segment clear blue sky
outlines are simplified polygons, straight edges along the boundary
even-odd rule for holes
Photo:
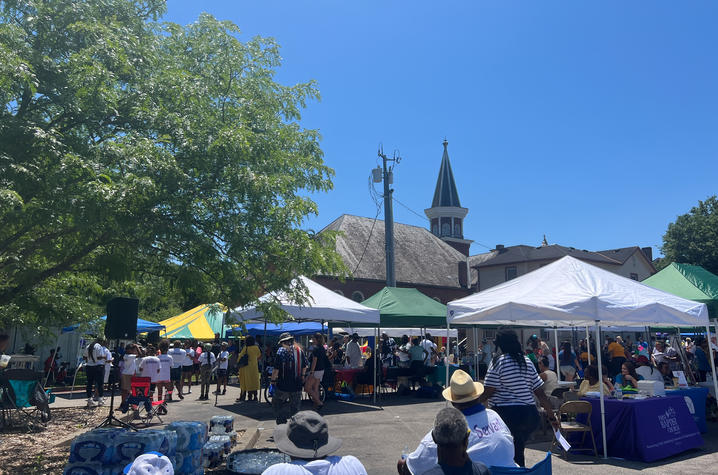
[[[380,142],[389,153],[398,148],[403,158],[394,175],[395,197],[422,217],[395,203],[395,221],[426,227],[423,210],[430,206],[442,152],[441,143],[446,136],[462,206],[470,209],[464,224],[465,238],[475,240],[470,253],[477,254],[496,244],[539,244],[545,232],[549,242],[591,250],[638,245],[660,247],[667,225],[706,197],[718,193],[718,2],[712,1],[462,1],[384,1],[168,0],[167,20],[187,25],[205,11],[240,25],[243,40],[257,35],[274,37],[282,48],[283,64],[276,77],[284,85],[316,79],[323,99],[308,106],[301,125],[321,131],[326,163],[336,171],[333,192],[313,195],[321,213],[306,224],[317,231],[343,213],[374,217],[377,212],[366,185]]]

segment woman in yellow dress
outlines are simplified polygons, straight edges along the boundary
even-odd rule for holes
[[[261,352],[259,348],[256,344],[253,336],[248,336],[245,341],[245,345],[238,355],[238,362],[247,354],[248,360],[248,364],[239,368],[239,379],[241,392],[237,402],[245,401],[245,397],[249,401],[258,401],[257,397],[257,393],[260,388],[260,377],[258,367],[258,362],[261,358]]]

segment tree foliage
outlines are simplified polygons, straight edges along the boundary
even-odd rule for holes
[[[330,190],[333,171],[323,163],[318,132],[300,127],[301,110],[320,95],[313,81],[285,87],[273,80],[280,63],[279,48],[273,40],[258,37],[242,43],[237,26],[205,14],[188,26],[159,22],[166,6],[162,0],[0,0],[0,215],[0,324],[19,323],[39,325],[95,316],[109,297],[120,294],[140,296],[143,315],[162,315],[193,303],[218,301],[232,306],[249,302],[264,291],[285,288],[295,275],[342,270],[329,234],[320,239],[300,227],[305,216],[318,211],[308,194]]]
[[[685,263],[702,266],[712,273],[718,274],[718,198],[714,195],[700,202],[687,213],[678,217],[674,223],[669,224],[668,228],[663,237],[663,245],[661,249],[665,256],[663,260],[666,264],[673,262]]]

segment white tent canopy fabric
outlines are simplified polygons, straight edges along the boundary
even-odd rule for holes
[[[675,296],[570,257],[566,257],[505,283],[451,302],[447,305],[448,321],[453,324],[488,323],[511,325],[531,323],[537,326],[557,327],[586,326],[600,320],[602,326],[658,325],[673,326],[705,326],[708,322],[708,313],[706,305]]]
[[[390,337],[396,337],[400,338],[404,335],[413,336],[420,336],[426,331],[419,328],[385,328],[383,327],[380,329],[381,333],[385,333]],[[336,327],[332,329],[334,333],[356,333],[361,337],[367,337],[374,336],[376,332],[376,328],[346,327]],[[448,335],[452,338],[458,338],[458,330],[452,329]],[[436,336],[443,337],[446,335],[446,331],[437,329],[435,332]]]
[[[274,294],[266,294],[258,300],[266,302],[272,299],[277,299],[283,309],[297,320],[305,320],[335,322],[347,322],[365,324],[378,325],[380,321],[380,314],[379,310],[367,307],[340,295],[304,276],[296,277],[308,290],[309,297],[307,304],[299,304],[294,301],[284,292],[278,292]],[[239,321],[257,320],[263,317],[263,313],[254,306],[234,309],[232,315]],[[298,285],[296,279],[291,285]]]

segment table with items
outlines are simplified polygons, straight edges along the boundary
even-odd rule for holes
[[[650,462],[668,457],[703,445],[703,440],[696,422],[691,414],[683,396],[668,396],[640,399],[604,399],[606,428],[606,438],[609,456]],[[599,452],[603,453],[600,398],[582,398],[592,404],[591,422],[592,429]]]

